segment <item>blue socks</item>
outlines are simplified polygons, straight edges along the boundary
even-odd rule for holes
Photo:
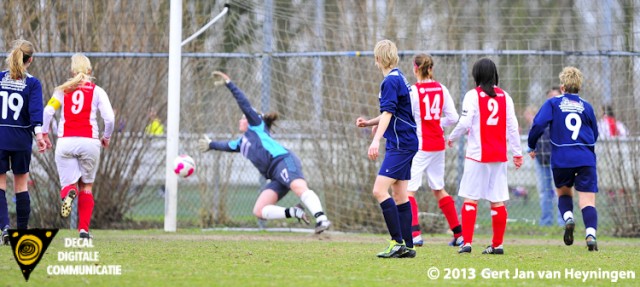
[[[558,207],[560,214],[563,218],[565,221],[569,218],[573,218],[573,201],[571,196],[565,195],[563,195],[558,197]]]
[[[16,205],[17,225],[17,229],[27,229],[31,209],[30,206],[30,197],[28,191],[16,193]]]
[[[587,206],[582,209],[582,215],[586,230],[586,236],[593,236],[595,240],[598,221],[597,211],[595,207],[593,206]]]
[[[400,222],[398,209],[393,198],[389,198],[381,203],[380,204],[382,211],[389,233],[392,239],[399,243],[402,243],[403,239],[400,226]],[[408,234],[411,234],[410,230]]]
[[[4,227],[9,225],[9,221],[8,206],[6,198],[6,194],[5,190],[0,189],[0,230],[4,229]]]
[[[411,223],[412,223],[412,219],[411,206],[409,201],[405,202],[405,203],[397,205],[397,208],[399,217],[401,233],[407,247],[413,248],[412,228]]]

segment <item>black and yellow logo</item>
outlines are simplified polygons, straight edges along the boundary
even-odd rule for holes
[[[31,273],[39,262],[51,242],[57,233],[59,229],[33,229],[21,230],[9,229],[8,232],[10,242],[14,257],[19,266],[26,281],[28,280]]]

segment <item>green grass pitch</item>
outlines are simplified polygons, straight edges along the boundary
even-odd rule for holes
[[[278,286],[470,286],[610,286],[612,278],[586,279],[567,276],[565,269],[580,271],[633,271],[636,279],[618,279],[616,286],[640,286],[640,252],[637,239],[599,237],[600,252],[588,252],[583,241],[577,236],[575,244],[568,247],[563,245],[560,232],[555,236],[506,236],[505,255],[482,255],[481,250],[491,241],[489,236],[476,236],[472,254],[459,255],[456,248],[447,246],[448,236],[426,236],[426,244],[418,249],[418,257],[413,259],[379,259],[374,255],[386,247],[385,235],[328,233],[319,236],[303,233],[204,231],[193,229],[169,233],[158,230],[129,230],[125,231],[95,230],[94,248],[85,248],[84,251],[98,251],[100,265],[121,265],[123,275],[117,276],[108,275],[58,276],[47,274],[47,268],[54,265],[95,264],[86,262],[58,262],[58,251],[80,250],[64,247],[64,238],[76,237],[75,231],[64,230],[60,231],[31,275],[29,282],[25,282],[8,246],[0,246],[0,286]],[[513,279],[516,268],[521,271],[533,271],[534,279]],[[545,271],[560,273],[560,278],[544,279]],[[439,272],[438,279],[430,279],[434,276],[436,267]],[[500,279],[485,278],[486,276],[504,277]]]

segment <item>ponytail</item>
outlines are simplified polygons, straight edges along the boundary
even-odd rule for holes
[[[475,63],[472,70],[472,74],[477,87],[478,86],[488,95],[492,97],[496,96],[494,86],[497,86],[499,82],[499,78],[496,67],[495,63],[491,60],[487,58],[482,58]]]
[[[433,69],[432,71],[433,65],[433,59],[429,55],[423,53],[416,55],[414,58],[414,66],[417,68],[420,75],[424,79],[433,79]]]
[[[93,81],[94,78],[91,75],[92,69],[90,60],[84,55],[80,53],[76,53],[72,57],[71,69],[74,76],[61,85],[55,88],[65,93],[72,91],[78,88],[83,82],[88,81]]]
[[[271,112],[273,113],[269,113],[263,114],[262,118],[266,125],[268,130],[271,130],[271,127],[274,126],[274,122],[279,118],[279,114],[276,112]]]
[[[22,79],[26,78],[27,74],[27,69],[25,64],[28,63],[35,51],[32,43],[28,41],[20,39],[21,40],[15,40],[12,44],[13,47],[6,60],[9,67],[10,78],[16,80]]]

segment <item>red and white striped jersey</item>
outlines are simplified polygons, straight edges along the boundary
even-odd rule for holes
[[[417,125],[417,134],[419,142],[419,150],[428,151],[441,151],[445,149],[445,143],[443,127],[446,127],[456,123],[458,119],[458,115],[448,89],[443,85],[436,81],[421,83],[417,83],[412,86],[410,91],[413,115]]]
[[[45,110],[44,117],[43,133],[49,132],[49,124],[57,108],[62,106],[62,111],[58,128],[58,137],[76,137],[99,138],[99,127],[97,121],[97,111],[99,110],[105,125],[104,137],[109,138],[113,132],[114,120],[114,113],[107,95],[103,89],[91,82],[86,82],[74,91],[67,93],[57,90],[54,93]]]
[[[522,156],[521,146],[517,120],[512,99],[508,94],[498,87],[494,88],[497,96],[491,97],[487,95],[479,87],[468,92],[463,101],[463,109],[460,120],[448,139],[455,141],[464,134],[468,132],[468,142],[466,150],[466,157],[472,160],[480,162],[507,162],[507,144],[509,144],[513,155],[517,157]]]

